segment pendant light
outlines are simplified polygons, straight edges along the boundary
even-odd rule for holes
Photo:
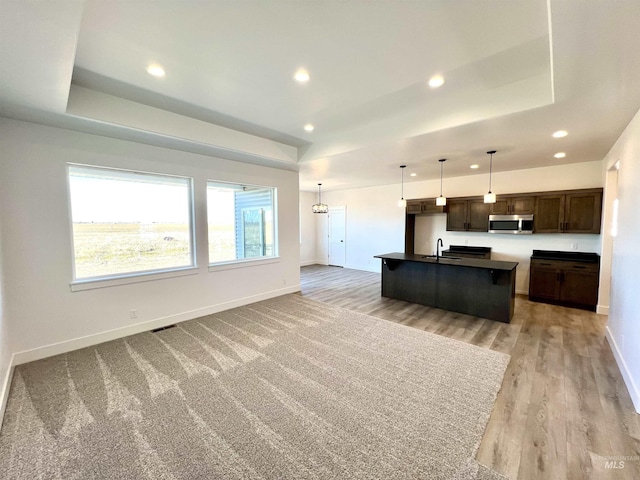
[[[406,167],[406,165],[402,165],[400,166],[402,174],[401,193],[401,198],[398,202],[398,207],[405,208],[407,203],[403,195],[403,186],[404,180],[403,182],[404,174],[404,170]]]
[[[489,189],[488,193],[484,195],[484,203],[496,203],[496,196],[491,190],[492,165],[492,158],[494,153],[495,155],[496,151],[497,150],[490,150],[492,151],[487,151],[487,154],[490,154],[490,170],[489,185]]]
[[[312,205],[312,209],[313,213],[325,214],[328,213],[328,208],[329,208],[327,204],[323,204],[321,200],[321,183],[318,183],[318,203]]]
[[[436,198],[436,205],[439,206],[446,206],[446,197],[443,196],[443,191],[442,187],[443,179],[443,165],[446,160],[447,159],[441,159],[439,160],[441,167],[441,173],[440,177],[441,182],[440,189],[440,196]]]

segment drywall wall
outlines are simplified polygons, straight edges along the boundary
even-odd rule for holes
[[[323,201],[331,207],[346,206],[345,267],[363,270],[379,271],[379,259],[374,259],[373,255],[404,250],[404,210],[397,208],[399,185],[388,185],[384,186],[335,191],[323,195]],[[316,233],[319,263],[328,264],[328,215],[317,215]]]
[[[345,190],[323,192],[323,200],[330,205],[347,205],[346,266],[350,268],[380,272],[380,261],[374,255],[396,251],[404,251],[404,210],[396,205],[400,195],[400,184]],[[432,253],[437,238],[443,238],[445,245],[455,244],[485,246],[491,247],[494,258],[520,262],[517,273],[517,291],[524,293],[528,292],[529,258],[534,248],[586,251],[600,253],[599,235],[570,235],[566,234],[521,236],[502,236],[480,233],[446,232],[445,214],[431,217],[418,217],[416,225],[416,252]],[[568,165],[496,173],[492,178],[495,193],[510,193],[603,187],[602,162],[587,162]],[[444,193],[448,197],[478,195],[483,194],[488,182],[487,174],[444,179]],[[405,198],[425,198],[439,195],[440,183],[439,179],[424,181],[409,181],[404,185]],[[317,220],[316,240],[318,247],[318,258],[326,262],[326,218]]]
[[[0,222],[0,426],[2,423],[2,419],[8,396],[11,368],[11,355],[9,347],[8,330],[4,313],[4,282],[2,248],[2,225]],[[3,188],[2,179],[0,175],[0,189]],[[0,148],[0,158],[2,155],[2,151]]]
[[[17,363],[135,332],[269,297],[299,290],[299,185],[297,172],[252,165],[77,132],[4,119],[0,119],[3,153],[0,163],[2,186],[0,193],[0,222],[7,227],[3,230],[4,318],[9,323],[10,347]],[[72,277],[72,247],[66,173],[66,162],[83,163],[194,177],[197,268],[196,274],[89,290],[71,292],[69,284]],[[277,187],[279,256],[277,261],[243,267],[210,271],[207,262],[206,183],[208,179]],[[130,309],[136,309],[138,319],[129,319]]]
[[[617,197],[618,171],[615,165],[607,169],[605,161],[603,162],[605,181],[602,216],[601,257],[599,283],[598,313],[608,315],[610,302],[611,276],[611,267],[613,252],[613,243],[614,239],[612,234],[614,226],[615,209],[614,204]]]
[[[612,169],[618,161],[617,188],[618,207],[617,220],[617,234],[613,241],[611,271],[611,293],[607,336],[637,412],[640,412],[640,335],[640,297],[638,293],[638,272],[640,272],[640,254],[638,248],[640,244],[640,214],[639,210],[640,188],[640,112],[638,112],[605,158],[606,170]]]
[[[312,205],[317,202],[317,193],[300,191],[300,196],[300,251],[300,265],[302,266],[321,263],[317,256],[316,239],[316,215],[312,211]]]
[[[71,85],[67,110],[69,114],[93,119],[115,125],[123,125],[139,130],[188,140],[206,145],[212,145],[226,150],[243,152],[286,164],[297,164],[297,148],[274,141],[181,115],[75,85]]]

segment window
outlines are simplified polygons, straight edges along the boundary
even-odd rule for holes
[[[74,261],[74,280],[98,280],[194,267],[192,219],[192,182],[190,178],[87,166],[69,165],[68,169],[73,235]]]
[[[276,189],[269,187],[251,186],[217,182],[208,182],[207,190],[209,264],[217,264],[242,260],[259,259],[277,256],[276,236],[275,205]]]

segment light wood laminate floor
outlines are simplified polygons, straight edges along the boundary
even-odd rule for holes
[[[342,268],[314,265],[301,268],[301,294],[305,297],[417,328],[509,354],[511,359],[477,456],[478,461],[513,479],[640,479],[640,417],[635,411],[605,335],[606,317],[591,312],[532,302],[525,296],[517,296],[514,318],[507,324],[382,297],[380,293],[380,274]]]

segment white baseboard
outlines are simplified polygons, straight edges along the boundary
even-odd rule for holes
[[[309,261],[300,262],[300,267],[314,265],[320,263],[316,260],[313,260]]]
[[[192,319],[275,297],[300,291],[300,284],[234,300],[152,320],[139,323],[132,325],[48,345],[15,353],[12,358],[13,366],[37,360],[124,337]]]
[[[361,271],[365,271],[375,273],[380,273],[381,271],[381,266],[379,262],[375,262],[372,264],[366,264],[361,265],[357,264],[349,264],[345,265],[345,268],[357,270]]]
[[[529,291],[527,290],[522,290],[516,289],[515,292],[517,294],[524,295],[528,296],[529,295]]]
[[[596,312],[598,314],[604,315],[608,315],[609,313],[609,306],[597,305]]]
[[[10,387],[14,369],[14,357],[13,354],[10,358],[8,366],[5,372],[2,372],[0,378],[1,378],[0,393],[0,428],[1,428],[4,415],[8,399]]]
[[[615,358],[616,362],[623,377],[626,386],[628,390],[634,406],[637,413],[640,413],[640,391],[637,386],[620,350],[608,326],[606,328],[606,336]]]

